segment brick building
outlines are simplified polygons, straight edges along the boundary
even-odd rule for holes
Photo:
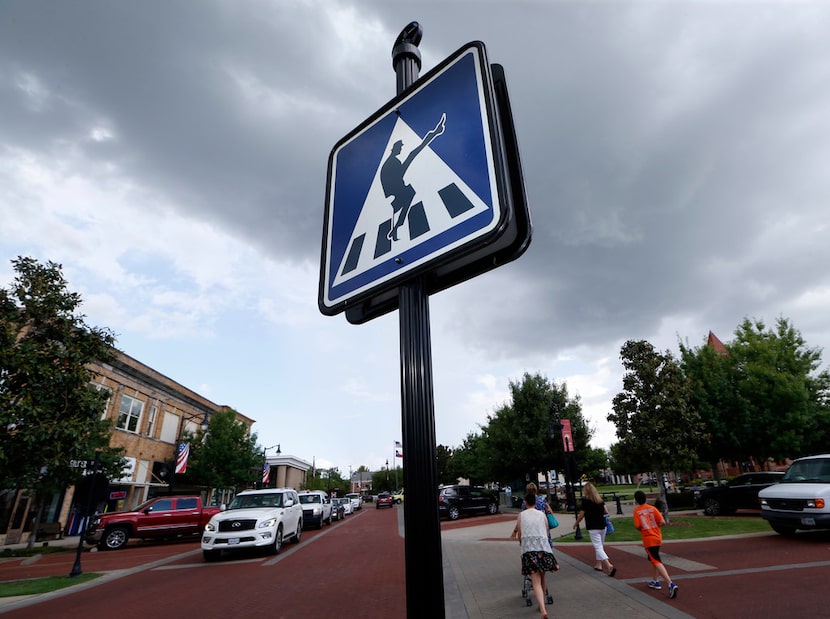
[[[177,493],[199,493],[198,489],[189,486],[186,475],[173,475],[177,439],[187,432],[194,432],[203,424],[208,424],[212,415],[230,408],[215,403],[123,353],[117,351],[115,360],[108,364],[94,364],[88,367],[93,375],[92,384],[99,389],[107,390],[110,395],[104,414],[113,424],[110,445],[123,448],[128,467],[122,478],[110,480],[105,503],[98,509],[109,511],[132,509],[149,498],[169,492],[171,480]],[[30,492],[20,489],[0,490],[0,544],[23,542],[32,530],[36,505]],[[75,498],[75,488],[71,487],[50,497],[41,516],[42,523],[61,523],[65,535],[78,534],[84,524],[79,516],[85,508]],[[268,458],[272,468],[272,480],[299,489],[304,485],[308,463],[292,456]],[[237,412],[237,419],[250,429],[255,421]]]

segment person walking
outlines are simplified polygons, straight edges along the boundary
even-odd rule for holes
[[[521,564],[522,574],[530,576],[533,590],[541,615],[541,619],[548,619],[545,603],[545,594],[547,590],[546,579],[546,572],[556,570],[556,563],[551,548],[548,536],[548,522],[545,513],[535,508],[537,498],[535,494],[529,493],[525,497],[525,508],[518,516],[516,527],[518,539],[521,546]]]
[[[573,527],[575,530],[581,521],[585,520],[585,525],[595,552],[595,559],[594,570],[604,572],[605,567],[608,571],[608,576],[614,577],[617,571],[604,549],[604,543],[606,535],[606,521],[607,509],[603,500],[594,485],[588,481],[583,488],[583,499]]]
[[[671,579],[660,557],[660,549],[662,542],[662,534],[660,529],[666,522],[661,512],[656,507],[646,504],[646,496],[643,491],[637,490],[634,495],[637,506],[634,511],[633,516],[634,525],[640,532],[647,556],[652,565],[653,571],[652,580],[648,583],[649,589],[662,590],[660,576],[668,584],[670,600],[676,598],[678,591],[678,586]]]

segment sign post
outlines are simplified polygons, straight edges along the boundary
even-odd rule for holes
[[[329,157],[318,304],[323,315],[345,314],[348,321],[356,325],[399,309],[403,458],[403,482],[407,496],[404,503],[407,616],[442,619],[445,615],[439,512],[429,305],[429,295],[515,260],[530,244],[531,227],[503,68],[488,63],[483,42],[470,42],[421,78],[421,26],[415,21],[404,27],[392,48],[392,65],[396,75],[396,97],[336,144]]]
[[[402,423],[404,451],[403,482],[408,494],[404,505],[407,616],[443,618],[445,614],[440,526],[437,499],[437,474],[430,328],[428,296],[420,276],[401,286],[398,297],[400,334]],[[421,63],[418,47],[423,32],[418,22],[413,22],[402,31],[395,43],[392,53],[397,82],[397,94],[402,93],[417,80]]]

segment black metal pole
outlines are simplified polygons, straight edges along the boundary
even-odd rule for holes
[[[438,619],[445,617],[442,556],[437,494],[437,470],[430,328],[428,296],[423,280],[417,277],[401,286],[399,294],[402,418],[404,460],[403,481],[407,496],[404,502],[406,590],[407,617],[427,617]],[[418,46],[423,31],[417,22],[412,22],[403,29],[395,43],[392,53],[398,95],[409,87],[418,79],[421,62]]]
[[[89,486],[84,514],[84,521],[80,533],[80,537],[76,553],[76,558],[70,573],[68,577],[76,577],[82,575],[81,559],[85,535],[91,514],[93,496],[95,493],[95,487],[97,479],[97,475],[100,453],[96,452],[93,464],[93,472]]]

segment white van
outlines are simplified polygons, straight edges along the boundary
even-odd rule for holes
[[[759,496],[763,518],[769,522],[773,530],[782,535],[793,535],[798,530],[830,529],[830,453],[800,458],[793,462],[779,483],[771,486],[760,491]]]
[[[353,511],[362,509],[362,496],[358,493],[349,493],[344,496],[350,499],[353,507]]]

